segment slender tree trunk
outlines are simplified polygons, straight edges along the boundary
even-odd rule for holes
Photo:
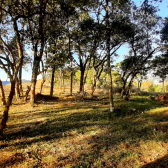
[[[82,92],[84,93],[84,86],[85,86],[88,73],[90,65],[90,62],[87,69],[87,70],[84,77],[83,82]],[[84,75],[84,74],[83,73],[83,75]]]
[[[96,88],[97,80],[99,80],[100,76],[103,70],[103,65],[104,65],[104,62],[102,63],[100,71],[98,70],[98,67],[94,67],[94,77],[93,77],[93,84],[92,85],[91,97],[93,97],[93,94]],[[98,71],[99,71],[99,72]]]
[[[12,103],[13,95],[14,97],[15,87],[15,80],[11,80],[11,87],[10,91],[6,104],[4,108],[2,117],[0,123],[0,135],[2,135],[4,129],[5,129],[8,118],[8,114],[9,108]]]
[[[142,80],[138,80],[138,95],[142,94],[141,93],[141,90]]]
[[[123,99],[124,91],[125,93],[126,82],[124,82],[121,93],[121,99]]]
[[[62,69],[60,67],[60,89],[62,89]]]
[[[1,79],[0,82],[0,86],[2,98],[1,97],[2,105],[6,105],[6,100],[4,91]]]
[[[71,75],[70,88],[70,95],[72,95],[73,85],[73,72],[72,65],[72,61],[70,62],[71,70]]]
[[[27,85],[27,89],[25,95],[25,101],[27,101],[28,96],[31,89],[31,88],[32,87]]]
[[[52,69],[51,83],[50,86],[51,84],[50,91],[50,96],[53,96],[53,92],[54,84],[55,70],[55,64]]]
[[[80,83],[80,90],[78,91],[83,92],[84,80],[84,72],[82,68],[81,70]]]
[[[39,19],[39,24],[38,33],[39,37],[34,41],[33,39],[34,56],[34,59],[32,75],[31,88],[31,95],[30,104],[33,106],[35,102],[35,92],[37,79],[39,66],[40,65],[41,57],[42,59],[45,43],[45,37],[43,28],[44,18],[45,14],[44,13],[45,7],[41,7],[43,6],[43,1],[40,1],[40,5],[39,12],[40,10]],[[39,41],[40,38],[40,45],[38,45]],[[39,49],[39,55],[38,52],[38,47]]]
[[[63,76],[63,93],[65,93],[65,80],[64,77],[65,79],[64,73],[64,69],[62,72]]]
[[[70,64],[70,68],[71,72],[70,77],[70,95],[72,95],[73,85],[73,74],[72,61],[73,59],[71,53],[71,44],[70,33],[69,36],[69,50]]]
[[[126,92],[125,100],[129,100],[131,87],[132,87],[132,83],[135,76],[136,75],[133,75],[128,85]]]
[[[19,83],[18,77],[16,80],[15,87],[15,97],[18,99],[20,96]]]
[[[23,92],[22,83],[22,65],[19,69],[19,92],[21,96],[23,96]]]
[[[114,110],[114,106],[113,95],[112,82],[111,66],[110,65],[110,56],[108,53],[107,65],[108,63],[108,71],[109,85],[109,93],[110,107],[110,112],[113,112]]]
[[[44,73],[42,76],[42,80],[40,88],[40,95],[42,92],[43,86],[46,80],[45,81]]]
[[[113,112],[114,110],[114,105],[113,96],[112,81],[111,67],[110,64],[110,32],[109,28],[110,30],[109,25],[110,27],[109,22],[109,12],[108,14],[109,7],[109,3],[108,5],[109,1],[107,0],[106,1],[106,32],[107,30],[106,35],[107,41],[106,39],[107,54],[107,62],[108,70],[109,86],[109,94],[110,108],[110,112]]]
[[[92,88],[91,93],[91,97],[93,97],[94,92],[96,88],[96,84],[97,82],[96,79],[92,85],[92,86],[91,90]]]
[[[36,57],[34,61],[32,74],[31,89],[31,93],[30,104],[33,106],[35,102],[35,92],[37,79],[38,71],[39,67],[40,59],[39,57]]]
[[[93,94],[95,90],[96,86],[96,81],[97,75],[97,71],[94,69],[93,83],[92,85],[91,92],[91,97],[93,97]]]

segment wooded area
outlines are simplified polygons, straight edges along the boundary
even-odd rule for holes
[[[112,120],[118,124],[117,130],[119,127],[119,118],[133,115],[136,121],[136,115],[142,119],[148,120],[149,114],[142,117],[144,111],[164,106],[167,106],[168,98],[167,92],[168,88],[166,81],[168,69],[168,18],[162,18],[156,12],[160,9],[155,5],[162,2],[145,0],[139,7],[133,1],[125,0],[21,0],[0,0],[0,67],[7,75],[10,80],[10,85],[4,87],[0,79],[0,91],[2,106],[0,116],[0,137],[2,140],[6,138],[10,139],[7,125],[10,114],[14,118],[13,110],[16,110],[15,103],[18,108],[22,108],[22,103],[27,105],[32,111],[41,103],[45,105],[39,108],[48,109],[47,101],[59,104],[62,112],[61,107],[70,113],[71,103],[73,108],[80,109],[80,102],[83,112],[88,109],[93,108],[93,112],[84,115],[83,117],[89,117],[94,120],[98,117],[97,122],[101,125],[101,116],[103,124]],[[22,83],[23,75],[22,70],[32,66],[31,82],[26,84]],[[115,63],[120,57],[117,52],[124,45],[128,46],[129,51],[120,62]],[[62,129],[61,134],[55,136],[62,137],[63,132],[71,130],[69,119],[65,119],[68,123],[61,125]],[[162,82],[162,86],[158,85],[150,84],[149,75],[156,77]],[[108,167],[107,164],[104,166],[93,161],[86,166],[95,167],[98,165],[102,167]],[[24,134],[29,134],[34,128],[34,124],[30,124]],[[100,115],[94,111],[94,107],[98,112],[97,102],[103,110]],[[61,122],[60,118],[54,114],[52,120]],[[51,163],[51,165],[37,165],[40,167],[51,167],[55,165]],[[108,140],[103,142],[103,148],[108,145]],[[123,118],[123,123],[130,129],[126,122],[126,118]],[[108,123],[103,130],[108,132]],[[43,78],[38,81],[37,78],[40,74]],[[118,167],[119,161],[118,162],[111,165]],[[79,120],[80,124],[75,127],[80,127],[83,121]],[[79,116],[73,113],[78,121]],[[0,162],[0,167],[5,165]],[[138,165],[146,165],[139,162]],[[33,113],[32,118],[36,119]],[[146,88],[141,88],[146,84]],[[148,105],[144,105],[146,100]],[[121,129],[125,129],[122,124]],[[55,125],[53,129],[58,129]],[[60,132],[56,130],[56,135]],[[43,126],[44,132],[47,131]],[[76,122],[75,118],[71,120]],[[78,167],[79,165],[72,161]],[[39,130],[43,131],[40,126]],[[86,105],[86,109],[82,107]],[[132,126],[135,124],[131,122]]]

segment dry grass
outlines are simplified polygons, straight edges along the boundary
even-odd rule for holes
[[[168,147],[168,108],[161,102],[152,101],[147,97],[133,96],[128,102],[120,99],[116,96],[114,98],[116,109],[113,114],[108,111],[109,107],[108,100],[100,98],[108,95],[102,95],[102,91],[96,93],[99,97],[98,99],[90,100],[86,100],[83,102],[76,103],[73,97],[66,96],[66,94],[61,94],[62,91],[56,90],[55,89],[54,96],[60,98],[47,100],[43,98],[39,98],[35,107],[31,107],[29,103],[22,100],[14,100],[13,104],[10,109],[9,116],[10,116],[4,133],[6,138],[4,140],[0,140],[0,167],[21,168],[43,167],[44,168],[62,167],[67,168],[89,167],[93,168],[106,167],[129,168],[134,167],[168,167],[167,155]],[[43,93],[44,95],[48,93],[48,88],[44,88]],[[0,106],[0,110],[2,110],[3,106]]]

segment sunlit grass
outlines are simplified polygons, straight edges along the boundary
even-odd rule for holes
[[[61,96],[61,100],[56,101],[38,101],[35,107],[31,107],[27,101],[19,105],[17,100],[10,108],[9,118],[5,132],[6,139],[0,141],[0,167],[52,167],[74,167],[125,167],[141,167],[162,157],[167,155],[168,145],[168,134],[167,130],[168,126],[168,107],[164,106],[163,102],[158,102],[150,100],[148,96],[132,96],[130,101],[123,101],[117,96],[114,97],[115,105],[115,113],[109,113],[109,103],[108,99],[89,100],[87,101],[77,103],[72,99]]]

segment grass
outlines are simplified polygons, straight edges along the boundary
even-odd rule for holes
[[[168,167],[167,155],[168,147],[168,107],[161,102],[153,101],[148,98],[148,96],[132,96],[130,101],[123,101],[117,96],[114,97],[115,105],[115,112],[110,114],[108,99],[86,100],[83,102],[76,103],[72,97],[66,97],[65,96],[55,100],[38,100],[38,101],[35,107],[30,107],[29,102],[25,102],[22,100],[15,100],[10,109],[8,122],[4,133],[6,138],[4,140],[0,140],[0,167],[24,168],[41,167],[48,168],[58,167],[71,168],[86,167],[90,168],[113,167],[121,168],[152,167]],[[2,110],[3,106],[0,106],[0,110]],[[60,95],[56,95],[55,96],[60,97]]]

